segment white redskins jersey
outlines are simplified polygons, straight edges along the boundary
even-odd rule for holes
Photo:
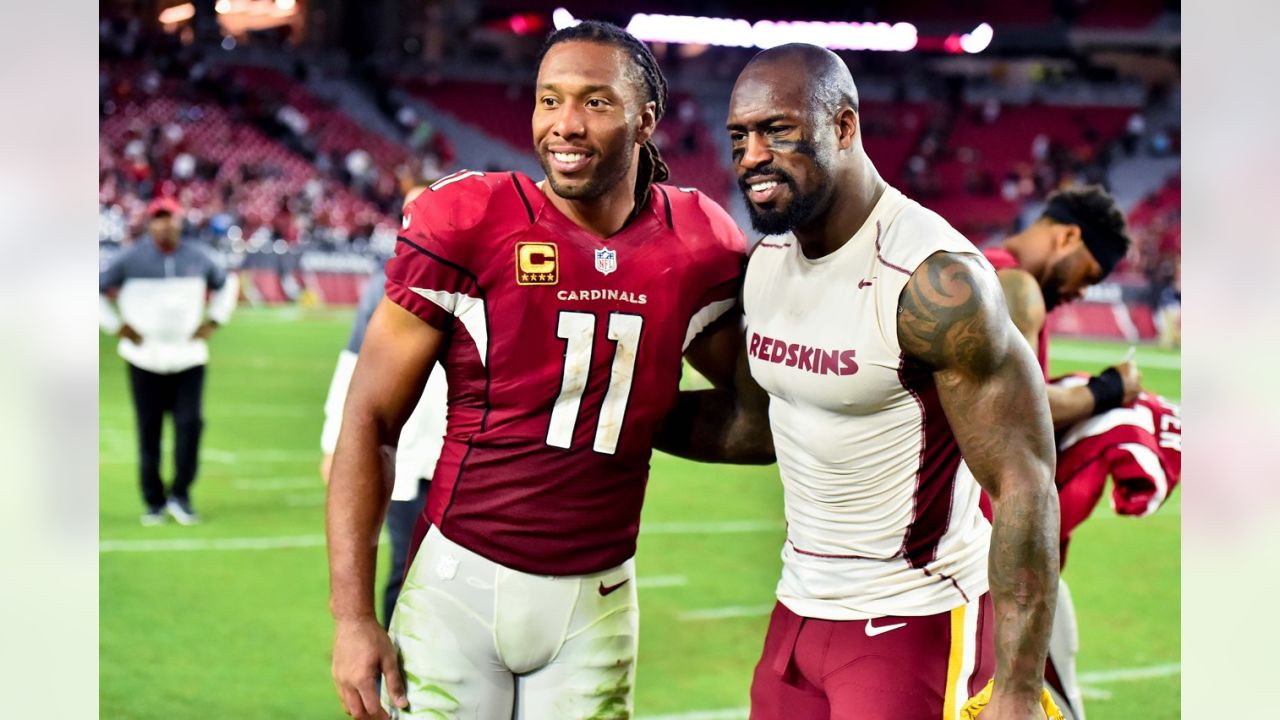
[[[943,219],[888,186],[864,226],[841,249],[816,260],[806,259],[793,235],[764,238],[752,252],[745,280],[744,309],[751,374],[770,397],[769,413],[784,490],[787,533],[777,599],[798,615],[829,620],[855,620],[889,615],[920,616],[942,613],[974,600],[987,590],[987,557],[991,527],[979,510],[980,488],[962,460],[928,368],[904,356],[897,334],[898,299],[912,272],[929,256],[940,251],[982,255]]]

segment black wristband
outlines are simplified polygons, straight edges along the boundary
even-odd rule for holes
[[[1101,373],[1090,378],[1086,386],[1094,398],[1095,405],[1092,414],[1096,415],[1120,407],[1124,398],[1124,384],[1123,379],[1118,370],[1113,367],[1105,370]]]

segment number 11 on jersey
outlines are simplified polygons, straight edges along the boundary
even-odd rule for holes
[[[556,335],[567,342],[561,390],[553,406],[546,441],[550,446],[568,449],[571,444],[588,378],[594,345],[596,317],[592,312],[560,311]],[[610,381],[602,403],[593,447],[594,451],[604,454],[615,454],[630,394],[643,323],[642,316],[616,312],[609,315],[608,337],[615,345]]]

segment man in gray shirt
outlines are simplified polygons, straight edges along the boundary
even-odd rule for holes
[[[142,518],[143,525],[163,524],[166,512],[183,525],[199,521],[191,503],[190,490],[196,478],[200,437],[203,426],[201,405],[208,350],[205,340],[228,320],[236,304],[239,289],[236,275],[228,275],[208,254],[181,241],[181,207],[170,198],[157,198],[147,207],[148,234],[118,256],[99,275],[101,329],[120,337],[118,352],[127,363],[136,415],[140,454],[140,483],[146,510]],[[160,476],[160,449],[164,413],[173,415],[175,431],[175,478],[168,492]],[[114,304],[108,294],[116,292]]]

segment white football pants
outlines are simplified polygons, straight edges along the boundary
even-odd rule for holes
[[[1079,650],[1078,625],[1070,592],[1065,582],[1060,577],[1054,620],[1052,627],[1049,648],[1049,661],[1054,667],[1067,695],[1063,698],[1054,688],[1049,687],[1051,694],[1067,720],[1085,720],[1083,701],[1076,666],[1076,660]]]
[[[607,571],[590,575],[554,577],[530,575],[499,565],[452,542],[433,526],[428,532],[408,572],[392,618],[389,635],[399,651],[410,708],[394,709],[384,688],[381,702],[393,719],[472,720],[627,720],[633,713],[633,688],[638,640],[638,608],[633,559]]]

